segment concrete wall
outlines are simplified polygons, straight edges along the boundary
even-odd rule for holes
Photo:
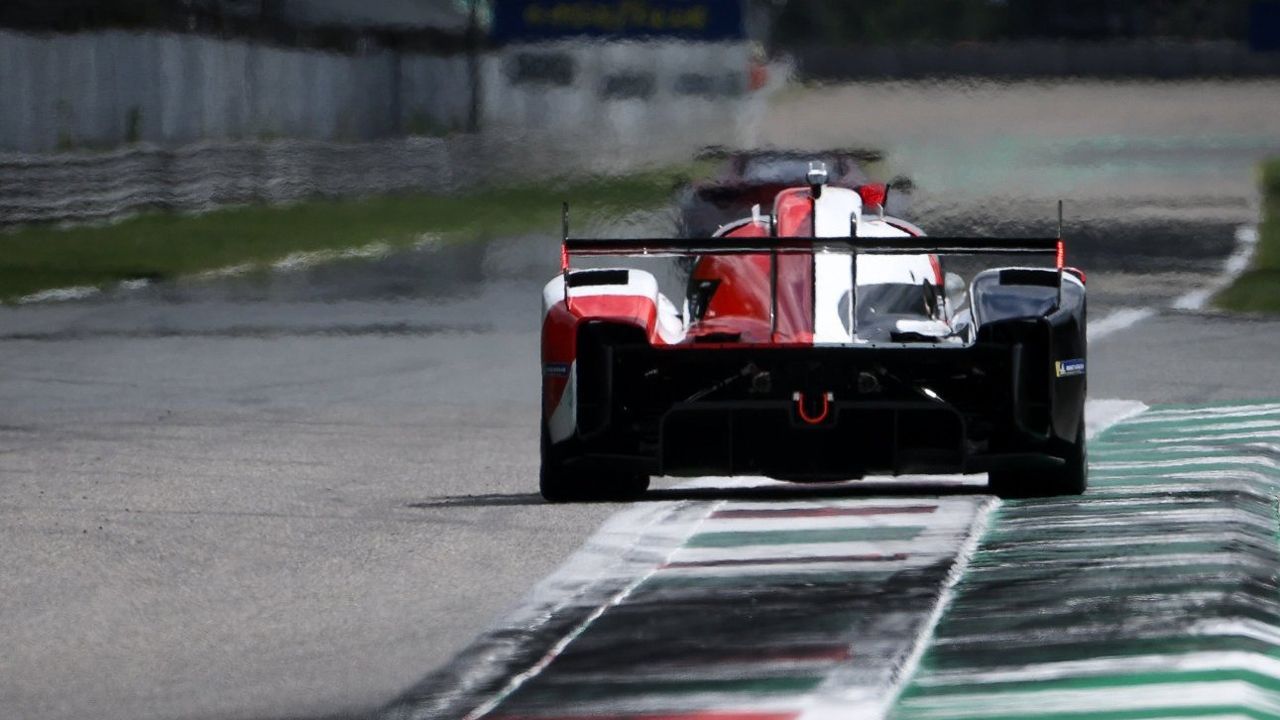
[[[466,56],[440,57],[380,50],[357,55],[290,49],[192,35],[110,32],[38,36],[0,30],[0,151],[47,152],[92,148],[103,149],[138,142],[174,147],[199,141],[284,138],[341,141],[369,140],[407,133],[435,134],[465,128],[471,105],[471,85]],[[743,43],[563,43],[533,46],[511,46],[481,60],[483,129],[507,135],[518,134],[548,141],[591,139],[603,146],[635,147],[688,132],[725,136],[715,141],[727,145],[736,135],[747,96],[748,49]],[[539,77],[539,62],[568,67],[568,76]]]
[[[507,46],[486,59],[483,69],[483,126],[486,132],[510,138],[526,137],[543,150],[589,156],[586,166],[604,172],[638,155],[662,162],[688,157],[692,148],[708,144],[735,145],[743,143],[763,98],[748,87],[750,52],[746,43],[595,43],[567,42]]]
[[[383,50],[353,56],[193,36],[107,32],[42,37],[0,31],[0,226],[30,222],[102,220],[154,207],[194,212],[229,204],[365,195],[402,191],[448,192],[477,183],[587,172],[615,172],[689,159],[702,144],[742,145],[766,99],[748,88],[748,49],[741,43],[563,43],[505,48],[481,59],[481,133],[417,138],[465,127],[472,103],[468,58],[399,54]]]
[[[41,36],[0,31],[0,150],[43,152],[90,147],[107,148],[138,141],[174,146],[206,139],[246,139],[284,137],[324,140],[367,140],[396,134],[408,129],[449,129],[464,124],[470,100],[464,59],[400,54],[384,50],[353,56],[309,50],[294,50],[192,35],[110,32]]]

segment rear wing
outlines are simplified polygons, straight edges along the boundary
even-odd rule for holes
[[[741,238],[726,237],[704,238],[572,238],[569,233],[568,203],[562,206],[562,271],[568,271],[570,257],[631,256],[683,257],[702,255],[783,254],[803,254],[817,252],[837,252],[899,255],[940,254],[959,255],[1055,255],[1057,269],[1061,272],[1065,264],[1065,247],[1062,238],[1062,204],[1058,202],[1058,233],[1056,237],[1022,237],[1018,238],[922,236],[916,237],[861,237],[857,235],[857,222],[851,217],[849,237],[782,237],[778,236]]]
[[[625,239],[564,238],[564,253],[566,257],[629,256],[675,257],[704,255],[785,254],[804,254],[816,252],[838,252],[895,255],[945,254],[984,255],[1064,255],[1062,240],[1057,238],[924,237],[903,238],[859,237],[816,238],[812,237],[710,238],[647,238]]]
[[[633,238],[574,238],[569,236],[568,203],[563,206],[562,228],[561,271],[567,278],[573,257],[687,257],[703,255],[770,255],[771,326],[777,320],[777,258],[782,255],[798,255],[818,253],[846,253],[852,255],[851,269],[852,307],[856,304],[857,282],[857,255],[862,254],[891,255],[982,255],[1054,257],[1057,274],[1057,306],[1061,307],[1063,275],[1065,266],[1065,245],[1061,235],[1063,204],[1058,202],[1058,237],[952,237],[930,236],[906,237],[859,237],[852,217],[849,237],[799,237]],[[565,281],[565,300],[569,299],[569,283]],[[855,328],[852,314],[848,322]]]

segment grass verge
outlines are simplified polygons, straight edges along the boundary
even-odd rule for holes
[[[1250,267],[1229,286],[1215,297],[1214,302],[1220,308],[1235,311],[1271,313],[1280,313],[1280,158],[1264,163],[1262,170],[1263,215],[1254,256]]]
[[[103,287],[130,280],[164,280],[214,269],[240,265],[264,265],[294,253],[346,249],[378,242],[393,247],[410,246],[427,234],[457,241],[543,230],[557,234],[561,201],[569,200],[575,218],[599,214],[616,215],[632,210],[655,207],[669,200],[677,169],[569,182],[513,185],[452,196],[412,194],[334,201],[308,201],[286,206],[246,206],[222,209],[197,215],[153,211],[108,225],[72,227],[30,226],[0,234],[0,301],[11,301],[45,289],[79,286]]]

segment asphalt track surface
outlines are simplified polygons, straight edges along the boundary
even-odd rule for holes
[[[388,709],[389,718],[798,720],[857,718],[1263,718],[1280,714],[1280,602],[1277,598],[1276,493],[1280,486],[1280,402],[1259,402],[1156,406],[1105,401],[1092,403],[1093,487],[1085,497],[998,502],[962,485],[919,487],[905,499],[875,480],[861,492],[784,493],[758,480],[716,485],[717,495],[635,507],[618,514],[534,596],[528,606]]]
[[[54,718],[281,718],[366,716],[415,687],[508,613],[622,505],[546,506],[535,496],[538,290],[555,266],[554,239],[532,236],[461,248],[427,248],[382,260],[238,279],[178,283],[95,300],[0,309],[0,580],[0,716]],[[1101,182],[1107,200],[1079,219],[1081,263],[1090,269],[1092,320],[1130,307],[1155,307],[1157,315],[1093,344],[1090,394],[1152,402],[1215,402],[1273,397],[1280,337],[1278,324],[1165,310],[1175,298],[1196,287],[1233,249],[1235,227],[1252,219],[1250,180],[1188,197],[1199,171],[1230,178],[1250,172],[1248,161],[1205,168],[1186,159],[1255,153],[1271,130],[1252,126],[1236,145],[1192,142],[1172,131],[1143,170],[1147,182],[1122,190]],[[661,480],[652,500],[763,502],[759,510],[804,498],[804,490],[678,489]],[[818,500],[839,504],[922,494],[935,504],[982,502],[979,494],[952,498],[945,486],[916,485],[889,490],[827,489]],[[940,229],[982,229],[984,191],[946,206],[925,183],[920,208],[938,211]],[[884,610],[866,585],[827,588],[837,602]],[[768,604],[795,598],[791,590],[750,596]],[[1039,221],[1031,211],[1011,214],[1025,228]],[[824,662],[833,650],[797,642]],[[1107,218],[1123,220],[1123,233],[1098,225]],[[939,565],[924,583],[937,587]]]

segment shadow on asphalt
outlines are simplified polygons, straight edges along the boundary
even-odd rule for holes
[[[688,501],[741,500],[796,500],[887,497],[927,497],[986,494],[986,487],[980,484],[964,485],[949,483],[898,483],[877,482],[871,483],[828,485],[775,485],[744,487],[708,487],[651,489],[641,497],[624,501],[606,498],[584,501],[583,504]],[[489,494],[445,496],[408,504],[407,507],[418,509],[435,509],[449,507],[487,507],[541,505],[548,504],[538,493]]]

